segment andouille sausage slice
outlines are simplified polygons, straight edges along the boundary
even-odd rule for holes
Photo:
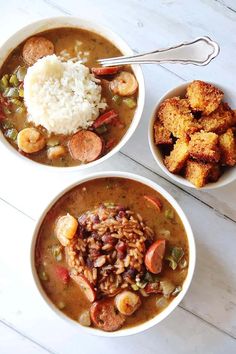
[[[120,66],[116,66],[114,67],[101,67],[93,68],[91,69],[92,73],[98,76],[113,75],[117,73],[121,70],[122,67]]]
[[[126,317],[119,312],[116,308],[113,297],[108,299],[104,299],[93,303],[90,309],[91,320],[96,327],[105,331],[111,332],[117,330],[123,326]]]
[[[163,240],[158,240],[151,245],[148,249],[145,256],[145,264],[147,269],[152,273],[157,274],[161,272],[162,268],[162,263],[165,251],[165,247],[166,241],[162,239]]]
[[[95,133],[91,131],[83,130],[81,130],[72,136],[69,141],[68,144],[69,151],[73,159],[78,160],[79,160],[84,163],[86,162],[90,162],[95,160],[101,155],[103,148],[103,142],[101,138]]]
[[[84,293],[86,297],[90,302],[94,302],[94,301],[96,297],[96,293],[93,286],[85,276],[81,275],[76,275],[70,274],[70,277],[79,285],[81,289]]]
[[[152,205],[156,208],[158,212],[160,212],[162,208],[162,204],[160,200],[156,197],[151,196],[147,195],[144,195],[144,199],[151,205]]]
[[[33,65],[37,60],[43,57],[48,55],[52,55],[54,52],[54,47],[53,43],[49,40],[43,37],[34,36],[34,37],[29,38],[25,43],[23,47],[23,51],[22,53],[24,61],[29,65]]]

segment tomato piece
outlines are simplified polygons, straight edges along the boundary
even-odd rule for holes
[[[69,273],[67,269],[61,266],[56,266],[55,270],[57,277],[58,275],[59,280],[60,280],[65,284],[67,284],[69,280]]]

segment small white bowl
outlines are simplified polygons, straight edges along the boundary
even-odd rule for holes
[[[109,29],[93,22],[75,17],[65,16],[61,17],[53,17],[34,22],[21,29],[11,36],[0,48],[0,68],[13,49],[15,48],[26,39],[41,32],[55,28],[66,27],[74,27],[88,30],[99,34],[111,42],[125,55],[132,55],[134,54],[132,50],[125,41]],[[89,163],[71,167],[58,167],[46,165],[36,162],[22,155],[15,149],[11,145],[5,138],[0,129],[0,141],[9,152],[13,153],[16,157],[28,162],[33,166],[37,165],[49,170],[64,171],[79,171],[86,168],[94,166],[106,160],[112,156],[122,148],[130,138],[134,132],[141,118],[143,110],[145,97],[145,88],[143,74],[139,65],[131,65],[139,85],[139,89],[137,107],[131,124],[127,131],[121,140],[109,153],[94,161]]]
[[[32,275],[36,286],[35,290],[39,292],[45,301],[49,306],[59,317],[77,328],[85,331],[90,334],[106,337],[118,337],[136,334],[144,331],[152,327],[160,322],[172,312],[182,300],[186,293],[190,285],[193,275],[195,266],[196,256],[195,242],[192,230],[187,218],[179,205],[170,194],[156,183],[144,177],[125,172],[110,171],[112,172],[103,172],[91,174],[81,179],[77,182],[67,187],[62,191],[50,202],[41,215],[38,220],[35,227],[32,239],[30,255],[30,259]],[[121,329],[114,332],[106,332],[101,330],[88,327],[84,327],[61,312],[51,301],[47,296],[40,283],[35,266],[35,250],[39,229],[47,213],[60,197],[76,186],[88,181],[107,177],[116,177],[133,180],[145,184],[159,193],[174,207],[182,222],[187,235],[189,248],[189,264],[188,273],[183,285],[183,289],[162,312],[150,320],[142,324],[129,328]]]
[[[158,102],[152,115],[150,121],[149,125],[148,134],[149,145],[153,156],[155,160],[161,169],[174,181],[187,187],[198,189],[198,188],[188,181],[188,180],[181,176],[170,172],[168,170],[164,164],[163,160],[163,156],[159,148],[155,144],[154,139],[153,128],[156,116],[156,112],[157,112],[162,102],[166,99],[171,98],[177,96],[184,97],[187,87],[191,82],[187,82],[180,85],[170,90],[164,95],[161,98]],[[204,186],[199,190],[208,190],[218,188],[226,185],[230,183],[236,179],[236,167],[230,167],[224,172],[217,182],[209,183]],[[233,94],[231,93],[229,88],[223,86],[213,82],[208,82],[220,89],[224,92],[224,101],[228,103],[233,107],[233,102],[232,98]],[[236,105],[236,97],[234,97],[235,107]]]

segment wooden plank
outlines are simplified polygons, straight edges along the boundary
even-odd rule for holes
[[[0,350],[1,354],[5,354],[16,353],[16,348],[17,350],[17,354],[45,354],[50,353],[50,352],[33,342],[18,332],[17,332],[4,324],[0,322],[0,339],[1,337],[0,346]]]
[[[29,247],[33,222],[25,216],[0,201],[1,227],[1,232],[4,236],[2,243],[2,250],[8,249],[12,253],[3,252],[1,256],[0,275],[1,282],[0,303],[0,319],[6,321],[12,326],[53,352],[78,354],[78,346],[83,354],[93,354],[96,347],[96,352],[106,354],[114,354],[124,352],[128,354],[155,354],[158,346],[160,352],[181,354],[194,353],[208,353],[221,354],[223,350],[230,354],[235,353],[235,343],[234,339],[180,307],[162,323],[140,335],[127,338],[110,339],[95,337],[90,336],[64,322],[48,308],[37,292],[32,280],[29,268]],[[198,306],[201,307],[201,303],[198,298]],[[216,308],[211,316],[215,316]],[[9,350],[6,354],[11,353]]]

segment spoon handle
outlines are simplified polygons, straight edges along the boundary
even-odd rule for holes
[[[211,60],[215,58],[219,54],[220,48],[216,42],[205,36],[206,37],[200,37],[190,42],[184,42],[178,45],[164,49],[160,49],[152,52],[131,56],[127,56],[105,59],[101,59],[97,61],[104,66],[112,66],[130,64],[136,64],[159,63],[173,63],[190,64],[197,65],[201,66],[209,64]]]

